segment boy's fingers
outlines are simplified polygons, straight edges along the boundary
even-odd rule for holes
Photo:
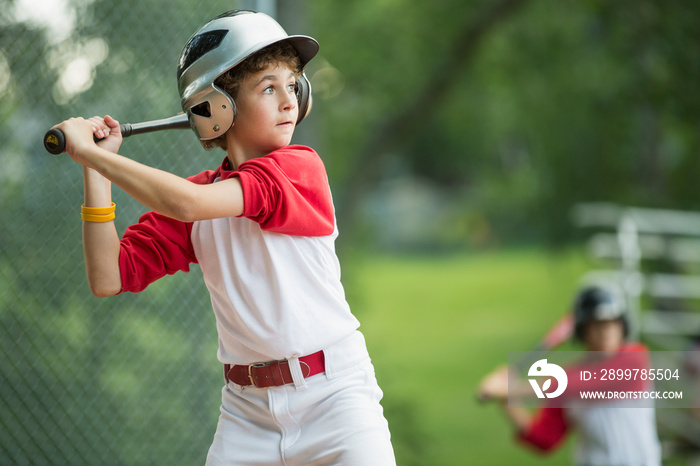
[[[107,137],[110,133],[110,127],[103,118],[98,116],[95,116],[88,119],[91,123],[93,132],[97,138],[102,138]]]
[[[115,119],[109,115],[106,115],[104,118],[105,123],[111,128],[115,128],[119,127],[119,122]]]
[[[104,138],[110,135],[116,135],[120,131],[120,127],[119,122],[107,114],[104,118],[100,117],[92,117],[95,119],[93,121],[99,125],[95,129],[95,133],[98,138]]]

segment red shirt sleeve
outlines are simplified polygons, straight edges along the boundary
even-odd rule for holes
[[[560,445],[561,442],[565,437],[569,429],[568,423],[565,417],[563,408],[557,407],[545,407],[536,412],[532,423],[527,430],[518,434],[518,440],[543,452],[550,452]]]
[[[295,236],[326,236],[332,234],[335,228],[334,210],[327,175],[322,161],[313,149],[302,146],[290,146],[271,153],[264,157],[252,159],[241,164],[238,170],[227,172],[222,170],[221,179],[238,176],[242,184],[244,199],[244,211],[243,216],[257,222],[263,230]]]
[[[189,271],[189,264],[197,261],[190,238],[192,224],[178,221],[164,216],[155,212],[147,212],[141,216],[138,223],[127,228],[121,240],[119,261],[122,283],[122,292],[138,292],[143,290],[151,283],[167,274],[173,274],[179,271]]]

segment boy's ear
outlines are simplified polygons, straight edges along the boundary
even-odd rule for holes
[[[312,105],[311,85],[305,74],[303,72],[297,80],[297,86],[296,93],[298,104],[298,118],[296,124],[298,125],[310,112]]]

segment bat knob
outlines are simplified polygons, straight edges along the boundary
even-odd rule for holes
[[[65,150],[65,135],[61,130],[57,129],[50,129],[45,135],[43,139],[44,146],[47,151],[52,154],[57,155],[63,153]]]

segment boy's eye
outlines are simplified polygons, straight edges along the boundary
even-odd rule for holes
[[[286,88],[287,92],[291,92],[295,93],[297,89],[297,85],[295,81],[291,83],[287,84]],[[262,92],[264,94],[272,94],[275,92],[275,88],[274,84],[269,86],[265,87]]]

